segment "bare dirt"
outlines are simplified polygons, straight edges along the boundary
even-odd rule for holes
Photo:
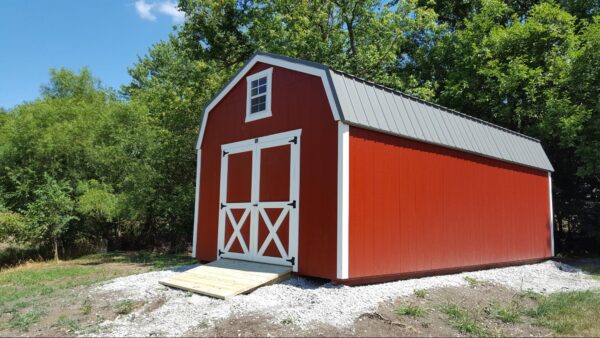
[[[275,322],[261,314],[251,315],[233,316],[212,325],[203,324],[188,332],[185,336],[236,336],[243,337],[266,336],[355,336],[368,337],[379,336],[383,337],[444,336],[471,336],[453,326],[452,319],[443,311],[450,303],[467,309],[472,319],[491,336],[548,336],[552,334],[550,330],[536,325],[533,319],[522,315],[513,323],[506,323],[494,316],[498,308],[516,308],[520,311],[533,308],[537,305],[537,301],[520,292],[490,283],[480,283],[476,285],[464,287],[449,287],[429,290],[423,298],[412,295],[381,303],[375,312],[362,314],[351,326],[345,328],[323,325],[307,330],[303,330],[293,323],[293,319]],[[408,306],[415,306],[425,311],[421,317],[396,314],[396,309]]]

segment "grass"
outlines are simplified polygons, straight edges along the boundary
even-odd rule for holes
[[[465,276],[464,279],[469,285],[473,287],[482,283],[482,282],[473,277],[467,276]]]
[[[119,302],[118,302],[115,307],[115,311],[117,314],[124,315],[129,314],[132,312],[141,305],[139,302],[135,302],[131,300],[123,300]]]
[[[26,263],[18,267],[0,270],[0,330],[11,329],[26,332],[31,325],[46,317],[53,321],[52,326],[57,324],[70,330],[75,330],[75,323],[70,322],[68,318],[52,319],[51,317],[57,318],[60,313],[56,313],[56,304],[58,300],[67,299],[75,299],[72,290],[78,287],[91,285],[106,280],[125,275],[170,267],[196,263],[194,259],[184,255],[164,255],[148,252],[114,252],[85,256],[74,260],[55,262]],[[87,298],[81,306],[79,316],[91,315],[92,310],[92,302]],[[119,311],[128,311],[125,306]]]
[[[544,298],[541,294],[537,293],[530,289],[528,289],[528,290],[519,294],[519,297],[522,298],[528,298],[539,302],[540,301]]]
[[[82,257],[78,260],[92,265],[96,264],[115,263],[128,263],[145,265],[153,270],[158,270],[173,267],[198,263],[195,259],[186,255],[168,255],[145,251],[140,251],[138,252],[115,252],[99,254],[95,254]]]
[[[80,331],[81,328],[78,321],[74,319],[69,318],[65,315],[61,315],[58,320],[57,323],[59,326],[72,333],[75,332]]]
[[[555,293],[542,299],[536,308],[529,310],[527,314],[537,319],[537,324],[551,329],[560,335],[596,336],[600,336],[600,323],[597,318],[600,318],[600,292],[588,291],[577,292]]]
[[[34,296],[53,294],[56,290],[77,286],[90,280],[89,279],[81,278],[89,275],[97,275],[100,268],[80,266],[67,266],[45,263],[47,264],[35,264],[35,268],[30,268],[14,269],[0,273],[0,303],[4,303]]]
[[[27,312],[23,313],[15,312],[12,317],[6,325],[2,325],[9,328],[18,330],[22,332],[26,332],[29,331],[30,327],[34,324],[39,321],[44,314],[44,312],[35,306],[34,308]]]
[[[91,313],[92,307],[92,306],[91,302],[89,298],[86,298],[83,303],[80,310],[83,315],[87,315]]]
[[[509,323],[513,324],[519,322],[521,317],[521,310],[516,307],[512,306],[513,307],[500,307],[494,310],[494,317],[505,323]]]
[[[462,333],[464,333],[479,337],[487,337],[491,335],[475,321],[469,314],[467,310],[458,306],[454,304],[448,304],[441,310],[449,316],[451,325]]]
[[[423,317],[426,313],[426,311],[420,307],[415,305],[410,305],[406,306],[401,306],[396,309],[395,312],[398,315],[408,316],[415,317]]]
[[[416,289],[418,290],[414,290],[414,295],[418,298],[425,298],[427,294],[426,290],[420,289]]]

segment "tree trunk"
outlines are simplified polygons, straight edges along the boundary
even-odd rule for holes
[[[58,248],[58,240],[59,239],[55,238],[53,240],[53,247],[54,259],[57,263],[59,261]]]

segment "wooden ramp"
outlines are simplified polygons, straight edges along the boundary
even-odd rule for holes
[[[227,259],[221,259],[177,274],[159,282],[164,285],[189,291],[217,298],[223,299],[243,293],[248,293],[261,286],[271,284],[288,279],[291,274],[292,268],[290,267],[261,263]]]

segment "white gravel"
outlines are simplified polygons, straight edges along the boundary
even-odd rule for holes
[[[152,311],[142,308],[134,312],[100,324],[100,330],[92,335],[121,336],[139,336],[160,335],[179,336],[199,325],[210,325],[214,322],[238,314],[263,314],[278,323],[286,319],[303,328],[323,323],[341,327],[351,324],[362,313],[374,311],[380,302],[411,294],[416,289],[429,289],[442,287],[467,285],[466,276],[495,283],[520,290],[531,290],[542,293],[595,289],[600,287],[600,282],[572,267],[551,261],[543,263],[462,273],[354,287],[335,285],[301,277],[295,277],[283,283],[260,288],[251,294],[237,296],[227,300],[218,300],[165,287],[157,283],[161,279],[194,266],[170,270],[147,273],[118,278],[96,287],[91,292],[97,297],[110,297],[115,301],[127,299],[149,302],[164,299],[164,304]]]

